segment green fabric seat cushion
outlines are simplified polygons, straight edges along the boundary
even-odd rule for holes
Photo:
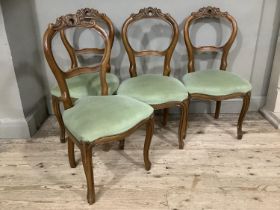
[[[188,97],[187,91],[183,84],[178,80],[172,77],[164,76],[156,74],[146,74],[131,78],[130,78],[122,82],[117,92],[118,95],[125,95],[136,99],[149,104],[153,105],[167,103],[165,102],[177,101],[181,102]]]
[[[186,74],[182,79],[189,93],[192,94],[196,93],[214,96],[222,96],[231,94],[236,93],[246,93],[253,88],[249,82],[230,72],[218,70],[206,70],[204,71],[199,71],[191,73]]]
[[[80,98],[86,96],[90,96],[101,95],[101,86],[100,81],[99,74],[97,71],[96,73],[84,74],[82,74],[78,76],[67,79],[68,89],[69,87],[70,96],[73,98]],[[106,80],[108,84],[108,91],[109,95],[111,95],[116,92],[117,89],[119,85],[119,80],[117,76],[111,73],[107,73],[106,76]],[[58,85],[51,89],[51,94],[55,96],[60,97],[61,94]]]
[[[84,97],[78,100],[75,106],[63,112],[63,120],[66,127],[76,138],[77,140],[87,142],[91,142],[99,138],[118,134],[122,133],[128,130],[138,124],[138,123],[152,115],[153,111],[154,111],[152,107],[144,103],[128,97],[124,96],[118,96],[92,96]]]

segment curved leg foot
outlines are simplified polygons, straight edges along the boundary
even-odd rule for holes
[[[59,124],[60,130],[60,141],[61,143],[65,143],[66,142],[65,139],[65,128],[62,117],[60,108],[59,104],[59,100],[56,96],[52,96],[52,103],[53,111]]]
[[[125,139],[124,139],[120,141],[119,142],[119,148],[120,150],[124,150],[125,143]]]
[[[251,93],[249,92],[245,94],[243,98],[243,105],[239,116],[237,128],[237,137],[238,139],[242,139],[243,135],[242,126],[244,119],[249,107],[250,103]]]
[[[92,149],[89,144],[84,143],[82,146],[81,151],[82,160],[83,164],[84,172],[86,177],[87,183],[87,198],[88,202],[90,205],[94,203],[95,201],[95,196],[94,181],[92,163]]]
[[[221,105],[221,101],[217,101],[216,103],[216,107],[215,114],[214,118],[217,119],[219,118]]]
[[[74,145],[75,147],[74,143],[70,137],[67,138],[68,142],[68,155],[69,163],[71,168],[75,168],[76,166],[75,158],[74,149]]]
[[[154,119],[155,118],[151,117],[146,124],[146,135],[145,140],[143,153],[144,159],[145,168],[148,172],[149,171],[151,167],[151,163],[149,159],[149,150],[154,129]]]
[[[168,113],[168,108],[164,108],[166,109],[163,109],[163,116],[162,125],[165,126],[167,125]]]
[[[181,115],[179,127],[178,131],[178,135],[179,149],[183,149],[184,147],[184,138],[186,135],[187,117],[188,106],[188,102],[187,101],[183,101],[181,104]]]

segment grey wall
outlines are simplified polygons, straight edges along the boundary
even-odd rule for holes
[[[11,138],[28,137],[30,136],[28,127],[23,112],[21,100],[13,65],[11,53],[9,45],[7,38],[2,12],[1,5],[0,6],[0,66],[1,70],[0,83],[0,138],[5,138],[9,137]]]
[[[23,107],[23,111],[29,125],[31,134],[33,134],[47,115],[45,95],[45,83],[44,78],[46,78],[41,59],[40,52],[41,45],[37,45],[40,40],[36,30],[34,20],[33,3],[32,1],[10,0],[2,0],[1,2],[6,30],[13,60],[13,64],[20,93],[21,101]]]
[[[257,110],[262,106],[265,100],[270,73],[276,38],[276,31],[279,26],[279,1],[275,0],[230,0],[226,1],[216,0],[172,0],[143,0],[139,1],[127,0],[111,0],[101,1],[94,0],[90,1],[82,0],[52,0],[46,1],[32,0],[30,6],[35,14],[34,19],[35,28],[38,30],[38,37],[41,38],[49,22],[55,22],[55,18],[61,15],[74,12],[79,8],[88,7],[92,7],[106,13],[114,22],[116,29],[116,37],[112,53],[112,69],[122,80],[128,77],[128,60],[120,39],[120,30],[123,22],[131,13],[136,12],[141,8],[151,6],[157,7],[162,9],[162,11],[170,13],[176,20],[180,27],[181,35],[173,56],[172,63],[173,75],[179,79],[186,72],[187,56],[182,34],[182,29],[185,17],[202,6],[213,5],[227,11],[236,18],[239,26],[239,31],[237,39],[230,53],[228,70],[233,72],[251,81],[253,85],[252,100],[250,110]],[[196,40],[196,43],[201,44],[222,43],[224,40],[220,33],[228,34],[228,26],[223,22],[215,22],[214,24],[205,22],[205,25],[197,24],[194,28],[198,38],[203,41]],[[160,59],[156,58],[142,60],[139,68],[146,73],[160,71]],[[197,64],[197,68],[201,69],[219,66],[217,59],[220,56],[210,56],[201,58]],[[240,109],[240,100],[236,99],[223,103],[222,112],[238,112]],[[197,103],[192,105],[192,111],[199,112],[209,111],[214,108],[208,103]],[[135,44],[141,40],[141,44],[144,44],[156,35],[148,35],[134,32]],[[45,67],[48,86],[55,84],[55,80],[46,62]],[[147,46],[163,46],[168,38],[164,37],[163,39],[152,39],[153,44]],[[64,65],[66,57],[60,56]],[[214,62],[208,61],[208,58],[214,58]],[[43,59],[42,49],[40,48],[41,59]],[[22,4],[15,6],[19,7],[27,7]],[[58,49],[59,52],[63,50]]]

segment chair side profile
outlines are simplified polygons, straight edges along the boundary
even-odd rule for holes
[[[171,71],[170,64],[171,58],[177,43],[179,34],[179,30],[178,25],[174,19],[167,13],[163,13],[160,9],[149,7],[147,8],[140,9],[138,13],[130,15],[125,21],[122,28],[122,37],[123,43],[129,58],[130,64],[129,70],[131,78],[124,81],[120,86],[117,93],[119,95],[125,95],[144,102],[151,105],[154,109],[158,110],[162,109],[164,111],[163,120],[163,125],[167,124],[168,108],[177,106],[181,108],[181,119],[178,134],[179,148],[183,150],[184,144],[183,140],[186,136],[188,105],[189,103],[188,98],[188,94],[183,84],[178,80],[172,77],[169,77]],[[166,49],[161,51],[157,50],[146,50],[138,51],[133,49],[128,36],[128,30],[134,23],[144,19],[154,19],[168,23],[172,31],[172,35],[170,43]],[[164,57],[163,71],[162,75],[151,74],[137,75],[136,57],[143,57],[146,56],[160,56]]]
[[[64,29],[59,30],[60,38],[70,58],[71,62],[71,67],[67,70],[73,73],[67,73],[67,75],[78,76],[74,73],[77,68],[79,68],[77,57],[84,54],[89,54],[89,53],[103,56],[105,49],[103,48],[89,48],[75,49],[70,43],[65,33]],[[84,75],[80,77],[70,80],[69,85],[69,92],[72,98],[78,98],[89,95],[96,95],[97,93],[91,91],[87,91],[84,83],[87,83],[91,80],[96,83],[96,87],[101,85],[97,82],[99,80],[97,74],[93,75]],[[109,17],[95,9],[87,8],[77,10],[77,14],[82,17],[82,16],[86,16],[90,19],[103,22],[106,26],[108,30],[108,37],[110,41],[109,44],[110,48],[112,48],[114,40],[114,35],[115,33],[113,24]],[[61,96],[60,94],[59,87],[55,86],[51,91],[52,95],[52,104],[54,113],[58,121],[60,128],[60,140],[63,144],[65,141],[65,130],[60,109]],[[107,62],[107,70],[108,76],[110,95],[117,90],[119,83],[118,78],[114,75],[110,73],[111,66],[110,65],[110,56]],[[69,19],[71,21],[71,14],[67,19],[63,16],[58,18],[56,24],[65,23],[67,20],[70,25]],[[93,68],[82,68],[81,71],[89,72],[93,73],[101,66],[97,65]],[[79,82],[79,86],[75,88],[77,81]],[[74,87],[70,86],[73,84]],[[66,78],[70,78],[69,76]],[[74,27],[74,25],[71,26]],[[80,89],[77,88],[80,87]]]
[[[186,20],[184,27],[184,36],[188,57],[188,74],[182,77],[186,87],[190,93],[192,99],[207,100],[211,100],[216,101],[215,119],[219,118],[221,105],[221,101],[234,98],[243,98],[243,106],[238,121],[237,131],[238,135],[238,139],[241,139],[243,135],[242,128],[242,124],[250,103],[251,89],[251,84],[247,81],[234,74],[229,72],[225,72],[227,67],[227,60],[229,51],[237,36],[237,23],[234,17],[227,12],[223,12],[218,8],[210,6],[201,8],[197,12],[193,12]],[[231,35],[225,44],[221,46],[194,46],[190,37],[190,25],[196,20],[202,19],[204,18],[213,19],[222,18],[228,21],[231,26]],[[221,68],[215,71],[208,70],[195,72],[195,61],[194,57],[196,52],[207,53],[207,52],[214,53],[222,53],[220,67]],[[199,85],[204,84],[204,86],[199,87]]]
[[[154,124],[153,119],[153,108],[146,104],[130,98],[129,97],[108,95],[108,87],[106,79],[111,50],[111,40],[106,32],[95,20],[90,13],[79,10],[76,14],[70,14],[60,17],[55,24],[50,24],[44,35],[43,41],[45,57],[58,83],[61,94],[61,99],[63,103],[65,111],[63,113],[62,117],[65,124],[66,133],[68,134],[67,140],[68,144],[68,157],[71,168],[76,167],[74,152],[74,144],[78,147],[81,153],[82,161],[87,183],[87,199],[89,204],[95,203],[95,194],[92,161],[92,148],[96,145],[108,143],[119,140],[121,148],[119,148],[124,150],[123,139],[131,134],[141,126],[146,125],[146,134],[143,152],[145,169],[150,171],[151,165],[149,158],[149,149],[153,133]],[[56,62],[52,50],[52,39],[59,33],[73,27],[79,27],[96,31],[104,41],[104,53],[99,68],[95,67],[75,67],[67,72],[62,71]],[[72,98],[69,92],[68,84],[65,79],[90,73],[97,70],[100,80],[102,96],[92,96],[84,97],[75,101],[75,106]]]

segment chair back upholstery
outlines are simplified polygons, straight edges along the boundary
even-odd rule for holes
[[[101,89],[102,95],[108,95],[108,86],[106,82],[106,74],[110,60],[111,49],[113,40],[114,32],[110,19],[104,14],[100,13],[94,9],[85,8],[85,9],[78,10],[75,14],[68,14],[64,16],[59,17],[54,24],[50,24],[45,32],[43,40],[43,44],[45,56],[48,63],[56,79],[59,86],[61,92],[61,96],[65,109],[67,109],[73,106],[73,103],[71,99],[67,85],[66,80],[75,76],[88,73],[99,72],[101,83]],[[75,49],[70,43],[67,39],[65,32],[68,29],[77,27],[78,28],[89,29],[97,32],[104,41],[104,49],[96,48],[91,48]],[[59,32],[60,37],[70,57],[71,61],[71,68],[67,71],[63,71],[59,66],[55,60],[52,47],[52,43],[53,39]],[[95,53],[103,55],[101,62],[94,66],[85,66],[79,67],[77,60],[77,55],[87,53]],[[109,29],[109,33],[96,21],[101,19],[108,23]]]
[[[188,56],[188,73],[193,72],[195,71],[194,62],[194,56],[195,52],[222,52],[221,62],[220,66],[220,70],[226,70],[227,66],[227,59],[229,51],[237,35],[237,23],[235,19],[227,12],[221,12],[219,8],[208,6],[209,7],[204,7],[200,9],[196,12],[191,13],[191,14],[186,20],[184,27],[184,35],[185,43],[187,48]],[[224,18],[230,22],[231,26],[231,34],[228,40],[224,45],[220,46],[200,46],[198,47],[194,46],[190,38],[190,27],[194,20],[202,19],[203,18]]]
[[[163,13],[160,9],[149,7],[138,10],[140,11],[136,14],[131,14],[126,20],[123,25],[122,30],[122,36],[123,42],[129,58],[130,64],[129,72],[131,77],[137,76],[136,65],[136,57],[151,56],[164,56],[164,68],[163,75],[168,76],[170,75],[171,68],[170,67],[170,61],[178,40],[179,30],[178,25],[174,19],[167,13]],[[128,28],[134,23],[143,19],[158,19],[167,23],[171,26],[172,30],[172,34],[171,41],[167,49],[162,51],[152,50],[147,50],[137,51],[133,48],[129,42],[128,35]]]

